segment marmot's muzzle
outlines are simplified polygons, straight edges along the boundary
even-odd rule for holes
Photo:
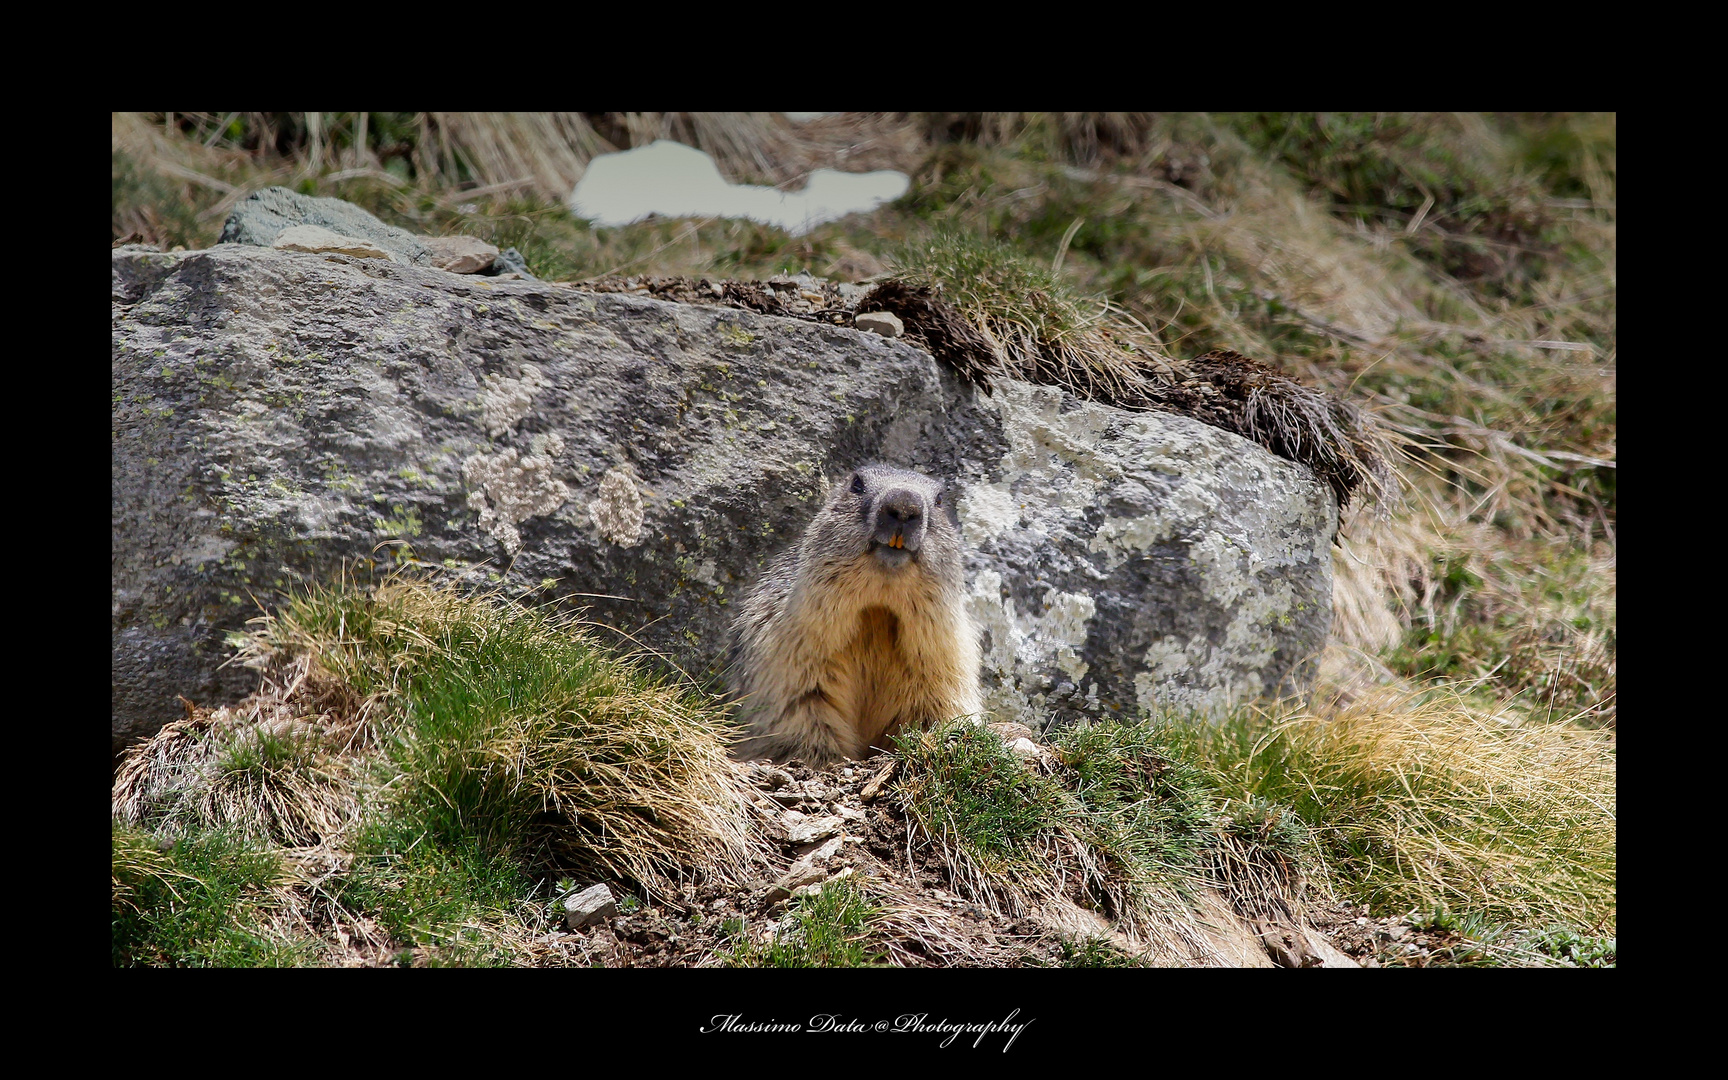
[[[924,499],[917,493],[903,488],[886,491],[877,502],[872,540],[877,544],[895,550],[903,550],[909,553],[917,552],[922,545],[926,524]]]

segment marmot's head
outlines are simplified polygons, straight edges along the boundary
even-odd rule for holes
[[[849,554],[870,554],[885,569],[896,572],[913,562],[927,562],[935,552],[951,559],[958,533],[951,500],[942,482],[911,471],[873,464],[857,468],[834,489],[821,516],[824,547],[831,552],[837,547]]]

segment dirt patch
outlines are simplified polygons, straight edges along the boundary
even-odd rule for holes
[[[549,930],[541,940],[537,963],[630,967],[721,966],[746,943],[767,944],[799,901],[787,890],[789,872],[837,838],[840,842],[824,858],[817,883],[852,878],[881,913],[870,925],[870,949],[883,962],[902,967],[1007,967],[1050,966],[1110,960],[1125,965],[1135,963],[1122,941],[1100,917],[1092,934],[1076,934],[1076,927],[1033,916],[1015,917],[992,912],[955,891],[935,855],[908,848],[906,825],[882,781],[883,758],[817,769],[796,761],[778,767],[756,762],[739,766],[753,774],[760,808],[777,817],[785,834],[775,838],[774,856],[754,867],[759,873],[742,891],[710,886],[690,889],[680,903],[651,903],[583,931]],[[1335,966],[1351,966],[1342,957],[1364,957],[1374,966],[1373,936],[1364,936],[1354,951],[1328,937],[1307,946],[1326,926],[1355,927],[1342,911],[1312,920],[1288,942],[1291,926],[1269,923],[1261,944],[1272,966],[1319,966],[1323,955]],[[843,823],[830,834],[811,837],[797,827],[837,819]],[[818,823],[813,831],[821,834],[832,826]]]

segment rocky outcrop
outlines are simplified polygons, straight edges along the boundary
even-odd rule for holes
[[[986,691],[997,720],[1132,714],[1162,704],[1213,711],[1232,700],[1299,686],[1329,627],[1333,495],[1306,470],[1234,435],[1175,415],[1121,412],[1054,389],[1001,380],[989,397],[907,342],[831,325],[524,281],[461,276],[404,262],[229,244],[173,255],[125,247],[112,252],[112,439],[113,737],[118,747],[180,714],[179,694],[212,705],[253,689],[248,673],[222,668],[225,636],[295,585],[412,561],[551,601],[581,603],[627,647],[649,648],[702,682],[716,686],[733,603],[819,506],[828,480],[869,459],[950,477],[958,487],[972,612],[985,631]]]

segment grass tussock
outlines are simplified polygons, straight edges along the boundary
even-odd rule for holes
[[[1237,717],[1221,728],[1171,728],[1189,741],[1189,751],[1231,799],[1287,807],[1318,846],[1334,888],[1384,914],[1442,909],[1525,926],[1613,927],[1616,915],[1616,763],[1609,734],[1567,726],[1485,714],[1447,693],[1372,690],[1327,716],[1304,712]]]
[[[999,914],[1041,916],[1082,936],[1100,914],[1123,936],[1119,944],[1161,962],[1191,962],[1213,955],[1201,891],[1222,887],[1244,893],[1267,879],[1215,877],[1225,820],[1203,774],[1171,752],[1168,735],[1151,725],[1098,724],[1076,728],[1054,739],[1056,759],[1035,765],[1020,760],[994,732],[961,722],[901,739],[903,762],[898,797],[905,814],[909,849],[929,851],[961,894]],[[1278,893],[1256,897],[1247,909],[1292,908],[1283,897],[1301,884],[1294,872]],[[1248,853],[1254,838],[1241,831],[1232,850]]]
[[[127,752],[113,784],[112,803],[115,817],[133,827],[150,829],[168,837],[190,836],[213,830],[231,830],[256,842],[294,847],[315,845],[336,839],[358,819],[360,805],[351,776],[352,763],[338,754],[336,741],[317,713],[298,713],[283,699],[258,697],[241,709],[204,710],[187,703],[187,716],[164,727],[155,737]],[[265,700],[271,701],[273,717],[264,718]]]
[[[304,652],[363,696],[381,696],[396,719],[386,750],[398,779],[390,788],[397,814],[433,835],[638,883],[652,892],[695,877],[732,881],[745,867],[750,846],[743,790],[728,757],[723,712],[689,693],[601,650],[568,617],[400,579],[366,594],[321,590],[290,603],[258,635],[265,647]]]
[[[1215,350],[1193,360],[1172,360],[1148,328],[1104,298],[1084,303],[1056,272],[1031,261],[1008,246],[955,233],[939,233],[930,240],[903,248],[894,256],[895,276],[872,291],[859,308],[892,310],[940,357],[985,386],[997,375],[1062,387],[1088,399],[1127,409],[1177,412],[1239,434],[1290,460],[1306,464],[1331,486],[1342,508],[1358,493],[1384,504],[1397,493],[1391,462],[1398,450],[1386,432],[1346,400],[1229,350]]]
[[[725,710],[596,647],[569,618],[418,581],[395,579],[375,588],[331,587],[295,597],[241,640],[239,658],[262,673],[262,691],[233,709],[195,710],[128,754],[114,782],[116,943],[137,932],[138,920],[165,917],[212,878],[149,847],[197,852],[218,836],[275,858],[278,870],[254,883],[268,895],[230,919],[242,940],[313,942],[301,954],[339,963],[526,964],[550,954],[546,934],[562,918],[546,889],[555,875],[621,881],[657,897],[697,882],[737,885],[764,843],[744,781],[726,750]],[[176,952],[117,946],[116,963],[176,963]],[[229,951],[232,962],[266,962],[268,956]],[[244,897],[228,889],[228,910]]]

